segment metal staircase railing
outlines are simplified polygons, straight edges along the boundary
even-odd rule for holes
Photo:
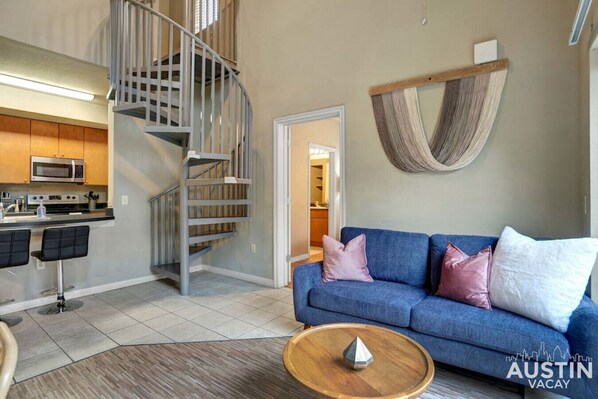
[[[209,249],[208,242],[234,235],[234,223],[249,220],[251,173],[251,141],[252,109],[249,97],[235,70],[218,54],[185,28],[168,18],[135,0],[111,0],[111,31],[110,96],[114,101],[113,111],[145,120],[144,132],[182,147],[181,182],[149,200],[152,211],[152,269],[178,281],[183,296],[189,293],[189,262]],[[203,168],[199,174],[189,179],[191,167]]]

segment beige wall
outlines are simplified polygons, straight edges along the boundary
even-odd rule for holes
[[[577,1],[547,0],[428,0],[428,25],[421,26],[421,1],[369,0],[244,0],[240,3],[238,60],[242,78],[254,105],[253,138],[255,191],[252,224],[240,228],[238,236],[211,254],[210,261],[222,267],[270,278],[273,274],[272,245],[273,223],[273,145],[272,120],[277,117],[342,104],[346,105],[346,224],[434,233],[499,234],[506,224],[528,235],[559,237],[577,236],[583,233],[583,221],[579,121],[579,49],[566,45]],[[502,101],[495,124],[486,146],[474,163],[457,172],[412,174],[395,169],[385,156],[377,134],[368,90],[370,86],[473,64],[473,43],[495,38],[499,40],[501,57],[509,57],[511,63]],[[422,98],[422,111],[428,120],[435,120],[439,94],[430,99]],[[249,245],[258,242],[258,254],[249,255]],[[432,95],[436,88],[423,91]]]
[[[290,172],[291,178],[291,256],[295,257],[309,254],[309,182],[308,178],[309,166],[309,144],[317,144],[338,149],[339,145],[339,122],[337,118],[294,125],[291,128],[291,168]]]
[[[1,4],[0,21],[0,36],[5,36],[15,40],[105,66],[109,64],[109,12],[110,4],[109,0],[3,0]]]

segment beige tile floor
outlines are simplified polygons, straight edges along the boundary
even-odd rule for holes
[[[302,324],[294,320],[292,290],[288,288],[274,289],[206,272],[193,273],[190,285],[191,296],[181,297],[176,287],[167,280],[160,280],[81,298],[85,305],[76,311],[52,316],[39,315],[36,308],[13,314],[23,317],[23,322],[11,329],[19,345],[19,357],[15,378],[16,383],[121,345],[219,340],[287,336],[302,330]]]

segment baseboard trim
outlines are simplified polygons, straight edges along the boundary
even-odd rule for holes
[[[293,263],[308,259],[310,258],[310,254],[308,253],[306,254],[300,255],[292,258],[290,259],[290,263]]]
[[[229,277],[262,285],[269,287],[274,287],[274,280],[256,276],[236,271],[234,271],[218,267],[207,265],[201,265],[201,270],[202,270]]]
[[[190,267],[190,273],[196,272],[204,270],[203,267],[203,265],[195,265]]]
[[[156,274],[147,276],[100,285],[67,292],[65,296],[69,299],[73,299],[127,287],[148,282],[162,279],[167,277]],[[274,280],[251,275],[244,273],[203,264],[190,267],[190,272],[206,271],[221,275],[270,287],[274,287]],[[0,307],[0,315],[3,315],[51,304],[57,301],[55,296],[48,296],[4,305]]]
[[[155,274],[157,275],[150,275],[133,279],[120,281],[81,289],[67,292],[65,296],[69,299],[77,298],[123,288],[130,286],[144,283],[161,279],[166,277]],[[8,314],[20,311],[34,308],[50,304],[56,302],[56,296],[55,295],[3,305],[0,309],[0,315]]]

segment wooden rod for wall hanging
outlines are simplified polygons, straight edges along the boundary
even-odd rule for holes
[[[374,96],[399,90],[456,80],[467,77],[490,73],[508,68],[509,64],[509,59],[503,59],[494,62],[446,71],[434,74],[422,76],[401,81],[376,86],[369,88],[369,95]]]

